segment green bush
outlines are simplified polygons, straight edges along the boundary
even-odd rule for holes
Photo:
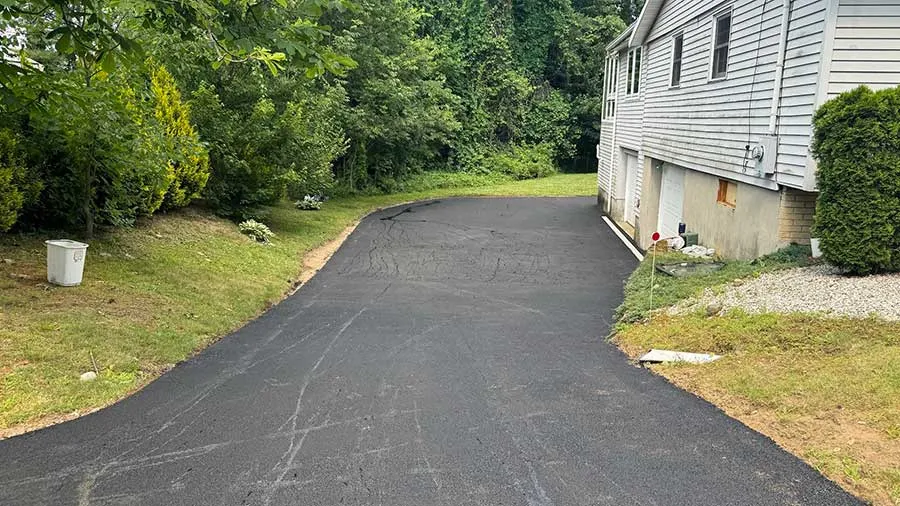
[[[45,193],[40,206],[32,206],[28,217],[36,226],[83,227],[87,236],[93,234],[94,225],[131,226],[139,216],[149,216],[159,208],[172,181],[168,163],[172,158],[164,130],[154,116],[153,105],[145,80],[136,72],[128,77],[137,76],[142,79],[132,84],[123,78],[95,77],[90,87],[81,90],[77,101],[53,101],[39,113],[32,114],[27,135],[34,166],[40,169],[40,176],[45,185]]]
[[[0,231],[7,231],[15,224],[24,205],[36,201],[43,185],[35,177],[33,171],[26,167],[23,152],[20,145],[20,138],[12,131],[8,129],[0,129]]]
[[[268,226],[264,224],[251,219],[240,223],[238,227],[241,232],[259,243],[269,244],[271,238],[276,235],[270,230]]]
[[[319,198],[311,195],[307,195],[295,203],[295,207],[300,210],[320,210],[322,206],[322,200]]]
[[[497,172],[508,175],[517,180],[531,179],[549,176],[557,172],[553,160],[553,148],[546,144],[537,144],[535,145],[514,145],[507,149],[492,153],[485,157],[482,163],[484,168],[492,172]]]
[[[284,74],[275,79],[263,73],[252,73],[241,70],[238,75],[215,86],[203,83],[193,96],[192,111],[201,136],[209,145],[211,175],[204,192],[205,198],[220,215],[240,220],[259,217],[261,207],[274,204],[287,195],[296,200],[308,194],[323,194],[329,191],[333,182],[330,164],[345,148],[343,132],[336,119],[328,116],[329,107],[343,99],[342,89],[334,87],[324,91],[311,89],[312,84],[297,84],[298,77]]]
[[[815,227],[825,259],[849,273],[858,274],[900,270],[900,87],[875,92],[863,86],[825,103],[815,114],[813,152],[818,162],[819,193]]]
[[[168,165],[171,181],[166,191],[162,205],[163,209],[169,209],[186,206],[195,198],[199,197],[209,178],[209,157],[190,121],[190,113],[188,105],[183,102],[174,79],[165,67],[157,65],[152,68],[151,77],[151,89],[155,102],[155,117],[165,132],[165,139],[172,157]]]

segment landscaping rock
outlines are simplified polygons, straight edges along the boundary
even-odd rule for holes
[[[3,260],[2,258],[2,263],[5,264],[10,264],[8,265],[14,264],[14,261],[10,259],[6,258],[4,258]]]
[[[723,308],[722,304],[717,302],[713,302],[708,304],[706,308],[706,315],[710,317],[717,315],[722,312]]]
[[[89,371],[84,373],[80,376],[80,381],[84,382],[88,382],[93,381],[97,379],[97,374],[93,371]]]
[[[733,284],[718,294],[708,288],[702,296],[684,302],[670,309],[669,314],[683,314],[695,311],[697,307],[707,307],[707,314],[717,306],[722,310],[741,309],[749,313],[816,313],[832,317],[846,316],[860,318],[875,316],[891,321],[900,321],[900,273],[865,276],[844,276],[834,267],[825,264],[766,273],[755,279],[745,280],[740,285]]]

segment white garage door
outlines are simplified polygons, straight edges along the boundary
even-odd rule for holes
[[[658,224],[659,230],[663,238],[672,237],[678,235],[678,226],[683,220],[683,213],[685,169],[667,164],[663,165]]]
[[[624,205],[625,203],[624,215],[626,222],[633,226],[635,225],[637,197],[637,190],[636,188],[638,164],[638,155],[630,152],[625,152],[625,186]]]

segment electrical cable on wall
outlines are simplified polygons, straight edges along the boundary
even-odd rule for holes
[[[769,0],[764,1],[759,18],[757,33],[759,33],[753,69],[750,91],[748,100],[747,115],[748,126],[747,141],[745,147],[742,165],[742,173],[746,174],[748,169],[749,161],[756,158],[751,155],[752,129],[752,108],[754,97],[755,86],[757,78],[759,66],[758,64],[763,36],[763,31],[762,29],[766,10]]]

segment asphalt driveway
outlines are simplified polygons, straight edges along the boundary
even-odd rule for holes
[[[319,505],[715,505],[846,505],[859,503],[804,464],[703,401],[630,364],[605,338],[626,277],[636,261],[605,225],[592,199],[456,199],[395,208],[368,217],[313,281],[277,307],[121,403],[81,419],[0,443],[0,504]]]

